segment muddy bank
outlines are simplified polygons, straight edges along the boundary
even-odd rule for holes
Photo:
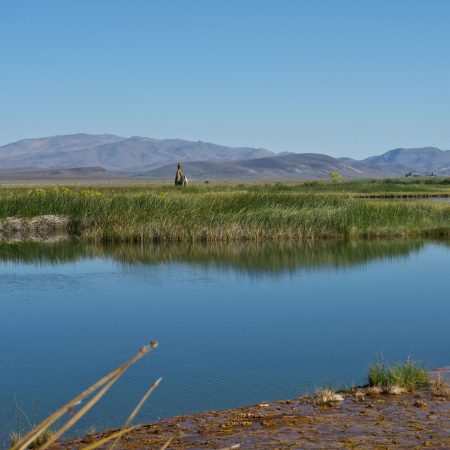
[[[67,217],[51,215],[43,215],[30,218],[21,218],[13,217],[0,219],[0,241],[7,242],[12,242],[33,241],[40,242],[61,240],[69,237],[69,220]]]
[[[298,399],[259,404],[248,407],[222,411],[214,411],[171,418],[140,426],[120,440],[116,448],[125,449],[159,449],[170,437],[174,438],[168,448],[177,449],[220,449],[239,444],[241,449],[340,448],[388,449],[393,448],[450,448],[450,398],[434,397],[428,389],[400,395],[370,394],[365,388],[343,393],[344,400],[327,406],[318,406],[312,397],[302,397]],[[57,449],[78,449],[113,432],[113,430],[101,433],[92,433],[83,437],[58,444]]]

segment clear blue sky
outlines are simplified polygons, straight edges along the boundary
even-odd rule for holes
[[[431,145],[450,149],[450,1],[442,0],[267,1],[225,0],[192,1],[88,0],[0,0],[0,145],[23,138],[79,132],[98,133],[108,132],[125,136],[136,135],[209,141],[226,145],[264,147],[276,151],[317,152],[338,156],[363,157],[393,148]]]

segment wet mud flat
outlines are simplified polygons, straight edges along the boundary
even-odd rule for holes
[[[344,448],[379,449],[404,448],[450,448],[450,398],[434,397],[428,389],[400,395],[371,394],[365,389],[355,389],[342,394],[345,400],[325,405],[318,405],[312,397],[305,396],[298,399],[257,404],[252,406],[222,411],[214,411],[175,417],[140,426],[121,438],[115,448],[126,449],[159,449],[172,437],[169,449],[218,449],[229,448],[252,449]],[[101,433],[92,433],[77,439],[61,442],[53,448],[64,449],[79,449],[118,430],[111,430]],[[109,448],[109,444],[99,448]]]

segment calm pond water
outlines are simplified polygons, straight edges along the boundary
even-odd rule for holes
[[[438,197],[434,198],[429,198],[428,201],[437,202],[450,202],[450,197]]]
[[[161,375],[164,380],[136,419],[140,423],[160,417],[202,410],[229,408],[261,401],[294,397],[323,385],[346,386],[365,383],[368,364],[380,353],[388,360],[404,360],[410,355],[432,367],[448,365],[450,361],[450,300],[448,292],[448,269],[450,265],[450,241],[388,241],[326,242],[315,244],[265,244],[138,246],[94,246],[77,243],[0,245],[0,443],[20,424],[24,429],[28,425],[22,409],[31,422],[41,419],[128,358],[153,338],[160,342],[159,348],[132,367],[88,416],[73,429],[71,433],[82,433],[92,424],[98,429],[120,425],[152,382]]]

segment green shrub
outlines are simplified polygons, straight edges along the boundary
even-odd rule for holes
[[[338,172],[331,172],[330,175],[331,180],[332,184],[338,184],[342,182],[343,180],[343,175]]]

